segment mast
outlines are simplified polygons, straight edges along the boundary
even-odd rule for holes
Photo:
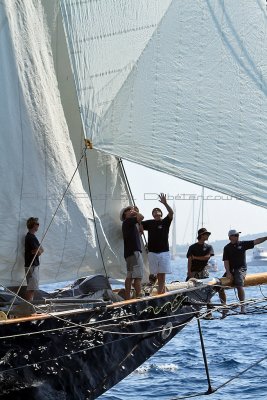
[[[204,225],[204,186],[202,186],[201,197],[201,227],[205,226]]]
[[[204,226],[204,186],[202,186],[201,194],[200,199],[200,204],[198,212],[198,217],[196,226],[196,230],[194,224],[194,198],[193,201],[193,239],[194,241],[196,236],[197,238],[197,234],[198,230],[199,229]]]
[[[174,211],[172,227],[172,244],[171,259],[173,260],[175,259],[177,255],[176,250],[176,209],[174,201],[173,203],[173,211]]]
[[[193,206],[192,219],[192,244],[195,240],[196,233],[195,230],[195,199],[193,198],[193,204],[192,208]]]

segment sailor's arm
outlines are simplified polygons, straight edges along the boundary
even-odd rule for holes
[[[195,260],[208,261],[213,254],[208,254],[204,256],[193,256],[192,254],[192,260]]]
[[[262,243],[267,240],[267,236],[265,237],[258,238],[254,240],[254,245],[257,245]]]
[[[188,269],[188,277],[190,278],[192,276],[191,273],[192,275],[191,271],[192,259],[190,255],[188,258],[188,265],[187,263]]]
[[[166,200],[166,195],[162,193],[159,194],[159,199],[160,199],[159,201],[165,206],[168,212],[168,216],[171,220],[173,217],[173,215],[174,213],[172,209],[168,204]]]
[[[31,253],[33,254],[37,254],[39,257],[44,251],[44,250],[42,246],[40,246],[37,248],[32,250]]]
[[[142,224],[141,226],[141,222],[144,218],[144,216],[139,212],[139,208],[136,206],[134,206],[133,209],[135,210],[132,212],[136,214],[136,216],[139,226],[139,233],[142,234],[144,230]]]
[[[137,213],[136,216],[138,223],[142,223],[141,222],[144,218],[144,217],[141,213]]]
[[[232,273],[231,275],[230,269],[229,260],[224,260],[224,265],[226,272],[226,277],[228,278],[232,278]]]
[[[140,224],[141,222],[144,218],[144,216],[140,213],[136,211],[133,210],[131,213],[131,217],[135,217],[136,218],[138,223]]]
[[[40,256],[44,251],[43,247],[41,245],[39,248],[38,254],[39,253]]]
[[[140,222],[139,225],[139,231],[140,235],[144,234],[144,229],[142,224]]]

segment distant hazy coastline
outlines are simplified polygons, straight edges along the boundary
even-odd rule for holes
[[[217,240],[213,242],[209,241],[210,244],[212,244],[216,256],[222,254],[224,246],[229,242],[227,239],[225,240]],[[177,256],[184,257],[185,257],[188,249],[188,246],[193,243],[189,243],[181,245],[176,245],[176,252]],[[261,237],[267,236],[267,232],[262,232],[258,233],[255,233],[242,236],[242,232],[240,236],[241,240],[252,240]],[[260,247],[266,248],[267,250],[267,245],[265,243]]]

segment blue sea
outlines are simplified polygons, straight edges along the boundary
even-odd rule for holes
[[[183,330],[155,355],[129,376],[99,398],[101,400],[137,400],[158,399],[167,400],[192,396],[196,394],[195,399],[205,399],[209,398],[213,400],[248,399],[252,400],[267,399],[267,309],[261,309],[267,303],[258,303],[258,308],[251,307],[251,313],[243,315],[239,314],[228,316],[224,319],[220,319],[220,313],[214,313],[215,320],[201,320],[202,331],[204,339],[210,377],[212,387],[215,389],[249,367],[247,372],[243,373],[239,377],[209,396],[199,394],[208,391],[208,386],[200,344],[197,322],[194,320],[188,325]],[[186,259],[181,258],[173,261],[173,275],[167,280],[184,280],[186,275]],[[266,286],[246,288],[246,299],[261,299],[267,295],[267,284]],[[267,265],[263,267],[249,267],[249,273],[253,273],[267,271]],[[219,272],[212,272],[211,276],[222,276],[224,269],[222,263],[218,257]],[[236,301],[236,295],[234,290],[227,290],[228,301]],[[219,304],[219,300],[216,295],[212,301]],[[265,357],[264,361],[260,363],[256,362]],[[257,364],[253,367],[249,368],[253,363]]]

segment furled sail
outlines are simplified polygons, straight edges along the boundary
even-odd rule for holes
[[[15,1],[0,1],[0,87],[1,143],[0,209],[1,219],[0,230],[1,234],[0,251],[0,285],[16,286],[21,284],[24,274],[24,238],[26,231],[26,220],[31,216],[39,217],[40,227],[37,235],[39,239],[43,238],[44,252],[41,259],[41,283],[70,280],[92,273],[105,273],[112,277],[125,277],[125,268],[122,252],[123,248],[119,215],[120,208],[129,202],[129,196],[119,162],[115,157],[91,149],[86,152],[87,162],[83,156],[84,152],[83,131],[66,49],[63,31],[58,23],[59,2],[27,0],[27,2]],[[78,173],[74,174],[80,159],[82,159]],[[55,43],[56,34],[63,41]],[[65,59],[57,60],[57,56],[61,56]],[[60,49],[60,55],[55,49]]]
[[[81,113],[87,136],[92,140],[94,147],[149,167],[262,206],[267,207],[267,171],[266,166],[267,138],[266,134],[267,102],[267,71],[266,67],[267,51],[267,17],[265,0],[209,0],[205,1],[185,0],[130,0],[126,2],[121,0],[85,1],[63,0],[61,6]]]

